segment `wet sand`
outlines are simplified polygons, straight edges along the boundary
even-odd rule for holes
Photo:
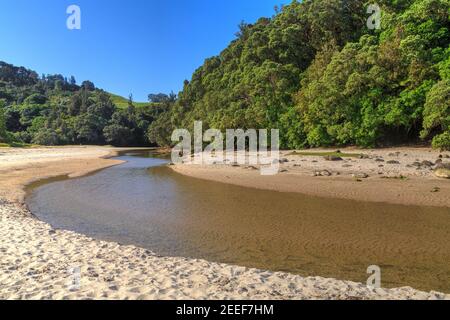
[[[2,258],[0,264],[0,298],[7,299],[285,299],[450,299],[450,296],[435,292],[427,293],[408,288],[392,289],[373,289],[359,283],[314,277],[306,278],[282,272],[270,272],[192,259],[160,257],[144,249],[96,240],[68,231],[54,230],[47,224],[36,219],[21,205],[25,185],[39,179],[62,175],[77,176],[105,167],[117,164],[115,160],[99,159],[111,154],[115,150],[107,148],[52,148],[26,150],[0,149],[0,213],[0,250]],[[75,288],[68,283],[73,281],[73,274],[67,270],[80,267],[80,286]]]

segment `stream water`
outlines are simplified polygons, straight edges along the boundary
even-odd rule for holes
[[[71,230],[100,239],[141,246],[161,255],[189,257],[278,271],[285,271],[308,276],[320,276],[365,282],[369,276],[366,272],[369,265],[379,265],[382,271],[382,286],[387,287],[410,286],[420,289],[450,292],[450,208],[416,207],[320,198],[291,193],[281,193],[241,187],[196,179],[179,175],[164,165],[168,162],[149,153],[127,153],[118,158],[128,162],[82,178],[61,180],[35,185],[26,200],[30,210],[39,218],[57,228]]]

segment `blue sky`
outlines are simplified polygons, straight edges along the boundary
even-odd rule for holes
[[[234,39],[238,24],[242,21],[253,22],[263,16],[273,16],[274,6],[291,1],[285,0],[138,0],[42,0],[38,1],[22,0],[0,0],[0,60],[32,69],[41,74],[61,73],[65,76],[74,75],[79,83],[83,80],[91,80],[99,87],[111,92],[125,96],[132,93],[136,101],[146,101],[148,93],[180,91],[184,79],[190,79],[194,70],[202,64],[205,58],[216,55]],[[81,30],[68,30],[66,26],[67,15],[66,8],[74,3],[81,8]]]

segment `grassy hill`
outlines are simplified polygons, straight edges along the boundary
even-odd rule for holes
[[[113,103],[114,104],[119,108],[123,109],[128,107],[128,99],[125,98],[121,96],[109,93],[111,99]],[[151,104],[148,102],[133,102],[133,105],[138,108],[144,108],[151,107]]]

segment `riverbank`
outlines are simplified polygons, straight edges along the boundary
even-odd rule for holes
[[[450,152],[440,152],[427,148],[409,148],[364,150],[351,148],[338,150],[319,149],[303,151],[285,151],[281,153],[280,173],[273,176],[261,176],[258,166],[239,166],[230,161],[225,165],[178,165],[170,167],[177,172],[192,177],[247,187],[286,192],[300,193],[312,196],[407,205],[450,207],[450,180],[436,177],[434,171],[437,165],[450,165]],[[333,154],[332,158],[325,159],[325,154]]]
[[[0,149],[0,250],[2,258],[0,262],[0,299],[442,299],[450,297],[436,292],[426,293],[409,288],[391,289],[372,289],[357,283],[317,277],[307,278],[280,272],[270,272],[191,259],[160,257],[144,249],[96,240],[71,232],[52,229],[49,225],[34,218],[23,205],[24,189],[27,184],[43,179],[64,175],[75,177],[121,163],[108,158],[119,149],[93,147],[83,148],[71,147],[67,148]]]

